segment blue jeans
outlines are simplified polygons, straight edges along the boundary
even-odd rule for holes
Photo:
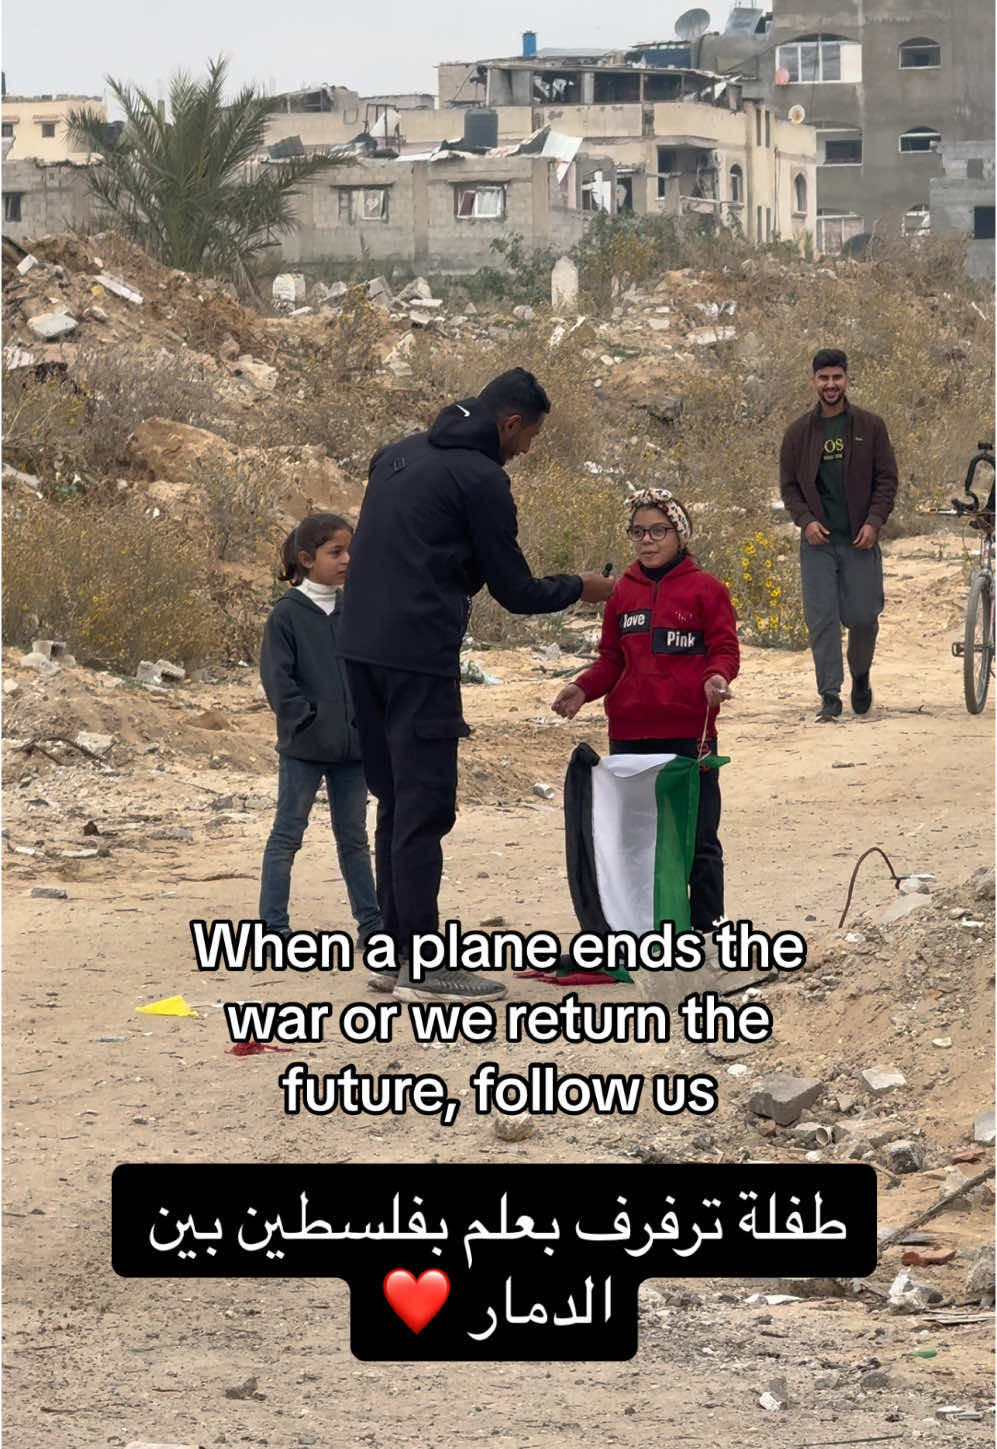
[[[360,939],[382,929],[381,917],[376,897],[366,827],[367,788],[361,762],[326,764],[301,760],[281,755],[279,765],[278,801],[276,816],[263,856],[259,916],[272,930],[289,931],[288,907],[292,864],[303,838],[314,800],[324,777],[327,791],[339,865]]]

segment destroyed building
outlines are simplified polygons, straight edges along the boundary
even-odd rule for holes
[[[931,180],[929,187],[929,212],[923,219],[933,234],[940,236],[964,235],[970,238],[966,264],[967,275],[978,277],[993,277],[995,270],[995,145],[992,137],[987,141],[972,141],[944,144],[941,148],[942,175]]]
[[[494,262],[493,239],[518,233],[529,247],[549,246],[565,252],[581,238],[593,188],[611,198],[616,192],[616,172],[609,158],[580,154],[580,141],[545,132],[522,148],[473,152],[447,148],[416,156],[365,159],[357,163],[331,169],[312,179],[295,203],[299,225],[282,239],[280,254],[284,262],[303,269],[365,258],[376,264],[398,263],[429,271],[469,271]]]

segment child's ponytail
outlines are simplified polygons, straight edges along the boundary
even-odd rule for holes
[[[299,555],[303,551],[312,555],[337,532],[346,529],[352,536],[353,526],[347,519],[332,513],[318,513],[306,516],[286,538],[281,549],[281,570],[277,578],[293,585],[299,584],[306,576],[306,571],[300,562]]]

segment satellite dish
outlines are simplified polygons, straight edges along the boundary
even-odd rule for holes
[[[789,70],[784,67],[781,67],[775,71],[775,84],[781,86],[789,84],[791,79]]]
[[[675,31],[677,38],[688,41],[696,40],[708,31],[711,21],[710,13],[701,8],[694,8],[683,13],[676,22]]]
[[[791,123],[795,125],[799,125],[805,120],[806,114],[805,109],[800,105],[796,104],[791,107],[788,113],[788,118]]]

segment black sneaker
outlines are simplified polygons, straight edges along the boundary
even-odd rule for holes
[[[839,694],[827,692],[821,695],[821,707],[816,716],[817,722],[829,722],[839,717],[842,712],[842,702]]]
[[[863,715],[868,712],[873,701],[873,692],[871,688],[869,671],[853,678],[850,701],[852,710],[856,715]]]
[[[400,970],[394,989],[395,998],[404,1001],[434,1001],[464,1003],[504,999],[508,992],[504,986],[492,983],[486,975],[481,975],[459,968],[432,972],[419,984],[413,983],[407,969]]]

